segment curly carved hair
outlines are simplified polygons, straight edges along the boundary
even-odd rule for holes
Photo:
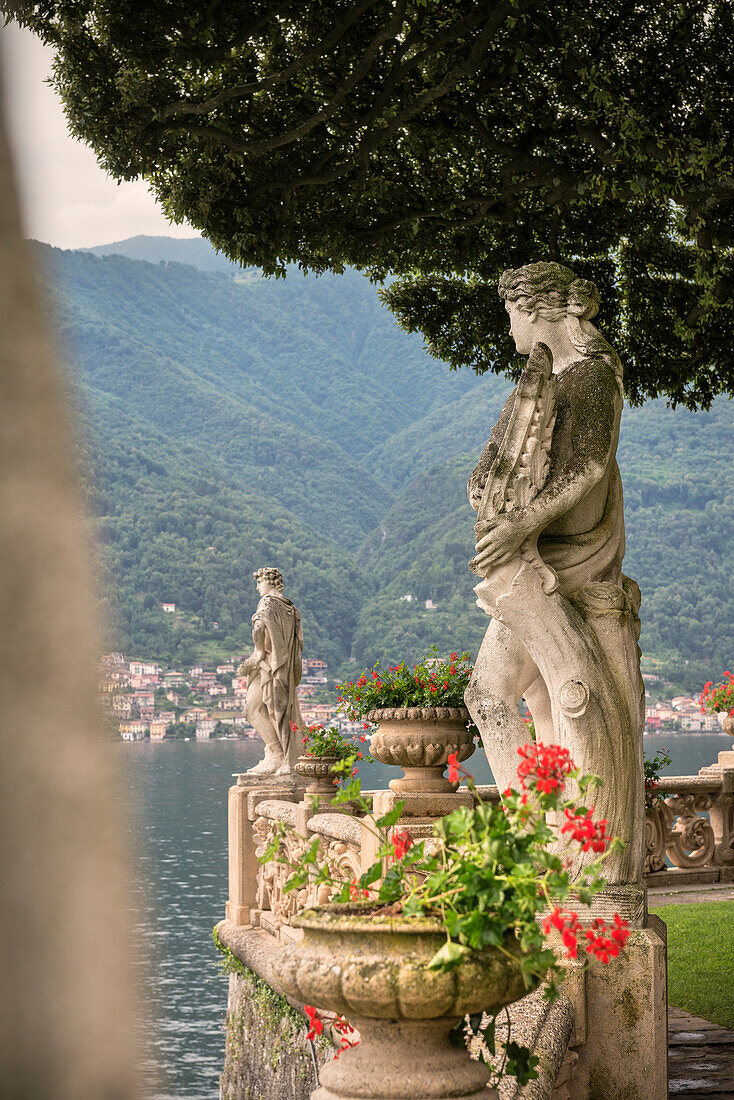
[[[582,355],[602,357],[612,366],[621,395],[623,392],[623,374],[621,361],[613,348],[589,321],[597,313],[600,302],[600,294],[594,283],[576,276],[569,268],[554,262],[535,262],[516,269],[509,269],[502,273],[498,285],[498,295],[507,302],[514,303],[520,311],[531,313],[535,311],[542,317],[552,322],[564,321],[570,342]]]
[[[284,586],[283,575],[279,569],[272,567],[263,567],[253,573],[253,577],[257,583],[261,580],[265,580],[274,587],[278,588],[282,591]]]
[[[508,269],[501,275],[498,286],[499,296],[507,301],[517,303],[518,308],[525,312],[539,311],[540,315],[552,321],[561,320],[569,314],[582,320],[589,320],[597,314],[600,302],[599,292],[594,283],[576,276],[569,268],[554,262],[539,262],[529,264],[517,269]]]

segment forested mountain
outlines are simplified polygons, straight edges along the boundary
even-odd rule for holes
[[[337,666],[353,655],[360,663],[414,656],[434,639],[444,648],[477,648],[487,621],[474,604],[473,576],[465,566],[472,552],[473,514],[466,501],[465,482],[511,385],[507,379],[452,372],[425,353],[418,338],[401,333],[367,281],[356,273],[318,278],[292,271],[285,280],[267,280],[229,264],[200,239],[137,238],[81,253],[38,246],[86,428],[85,460],[111,644],[139,654],[181,660],[246,644],[256,593],[250,573],[261,564],[278,563],[286,574],[287,590],[303,610],[307,650]],[[734,494],[731,487],[734,406],[721,400],[706,414],[667,409],[662,401],[625,412],[619,455],[626,495],[628,547],[625,569],[643,586],[643,650],[683,683],[718,673],[732,660],[733,636]],[[161,613],[160,603],[171,600],[180,608],[176,617]]]

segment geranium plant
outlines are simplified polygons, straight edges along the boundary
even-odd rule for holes
[[[453,653],[445,659],[438,656],[437,649],[434,645],[425,657],[411,669],[404,663],[384,669],[379,662],[371,669],[363,672],[357,680],[338,684],[339,699],[351,720],[362,718],[371,711],[384,708],[431,707],[464,707],[464,695],[472,670],[469,652]]]
[[[320,724],[313,724],[299,727],[291,722],[291,729],[296,733],[301,735],[302,755],[314,757],[334,757],[341,760],[354,756],[357,761],[363,759],[363,751],[358,747],[366,742],[366,734],[355,737],[345,737],[337,726],[324,727]]]
[[[665,795],[660,786],[660,771],[671,764],[671,758],[666,750],[659,749],[652,758],[644,757],[645,806],[653,809],[657,801]]]
[[[716,685],[711,680],[705,684],[700,698],[701,712],[711,714],[725,712],[734,717],[734,674],[728,670],[724,672],[723,680]]]
[[[333,885],[333,902],[356,902],[355,915],[373,911],[407,920],[429,916],[440,919],[447,939],[429,965],[444,972],[458,966],[472,952],[491,947],[514,957],[507,949],[509,936],[520,946],[522,973],[528,990],[545,980],[547,997],[557,996],[564,958],[607,963],[621,953],[629,935],[627,923],[616,914],[612,923],[597,919],[585,925],[568,903],[571,896],[586,905],[603,886],[602,865],[606,852],[621,845],[606,834],[607,821],[594,819],[593,810],[563,795],[568,779],[574,779],[582,799],[601,783],[597,776],[581,775],[565,749],[532,742],[519,749],[518,786],[504,791],[502,806],[482,800],[469,772],[458,763],[454,753],[449,759],[449,781],[465,778],[475,800],[474,808],[460,807],[435,823],[430,851],[398,825],[404,805],[401,801],[373,824],[379,842],[376,861],[358,878],[345,882],[333,879],[322,856],[320,838],[315,836],[295,866],[285,855],[280,844],[289,827],[282,822],[262,859],[289,863],[292,872],[285,886],[286,892],[312,883]],[[535,1075],[529,1051],[508,1042],[499,1075],[510,1072],[524,1082]],[[358,778],[352,780],[336,795],[336,801],[352,801],[369,813]],[[580,850],[595,856],[575,881],[571,881],[570,866]],[[494,1019],[480,1029],[479,1019],[472,1021],[489,1051],[494,1053]],[[561,823],[555,829],[547,822],[549,812]],[[346,775],[351,765],[348,759],[337,765]],[[548,937],[560,940],[560,951],[554,950]]]

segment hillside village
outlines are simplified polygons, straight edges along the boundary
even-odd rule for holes
[[[107,653],[100,658],[98,682],[100,706],[113,732],[123,741],[228,738],[248,738],[257,736],[244,714],[248,679],[236,674],[244,655],[237,655],[211,668],[198,664],[183,670],[168,668],[156,662],[124,657],[121,653]],[[716,732],[721,727],[717,715],[702,714],[699,700],[689,695],[676,696],[669,700],[651,698],[660,691],[659,676],[646,672],[645,679],[647,704],[645,732]],[[333,682],[328,678],[328,663],[318,657],[303,660],[303,675],[297,691],[304,722],[308,724],[336,725],[345,732],[361,727],[361,723],[351,723],[338,711]]]
[[[112,732],[124,741],[189,739],[204,740],[218,737],[245,738],[258,736],[245,717],[247,678],[236,675],[243,654],[210,668],[199,664],[182,671],[150,661],[125,658],[121,653],[107,653],[100,658],[98,681],[100,705]],[[337,724],[347,732],[359,726],[338,715],[333,689],[329,688],[327,663],[319,658],[303,659],[303,672],[297,695],[305,723]]]

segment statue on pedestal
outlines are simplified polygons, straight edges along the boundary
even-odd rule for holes
[[[616,454],[623,401],[622,368],[618,355],[590,322],[599,307],[597,288],[558,263],[535,263],[503,273],[499,283],[518,353],[530,356],[517,387],[508,400],[468,484],[469,502],[477,512],[476,555],[469,567],[484,579],[475,589],[479,606],[492,616],[466,694],[466,703],[482,737],[487,756],[500,790],[514,783],[518,748],[529,739],[516,705],[523,696],[532,712],[538,741],[564,745],[583,772],[601,775],[605,786],[595,793],[596,816],[609,819],[609,834],[625,840],[625,852],[609,854],[604,875],[611,884],[641,883],[644,829],[642,744],[644,696],[639,667],[639,587],[620,570],[625,547],[622,489]]]
[[[300,745],[290,725],[299,726],[303,724],[296,691],[302,672],[303,636],[299,612],[292,602],[283,595],[283,575],[276,568],[261,568],[253,574],[261,598],[252,620],[254,651],[239,667],[238,675],[248,677],[245,715],[265,744],[265,757],[247,774],[292,776]]]

